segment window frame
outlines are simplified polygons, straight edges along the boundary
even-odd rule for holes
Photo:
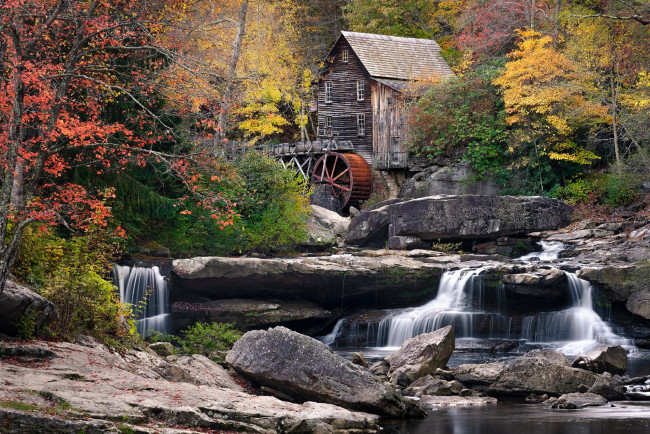
[[[348,63],[349,61],[349,53],[347,48],[343,48],[345,49],[342,49],[342,62],[344,63]]]
[[[357,79],[357,101],[364,101],[365,99],[365,80],[361,79]]]
[[[328,103],[332,103],[333,101],[333,82],[331,81],[326,81],[325,84],[325,102]]]
[[[357,116],[357,135],[361,137],[365,136],[366,118],[365,113],[357,113],[356,118]]]

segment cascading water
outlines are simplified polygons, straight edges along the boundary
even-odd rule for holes
[[[421,307],[398,311],[383,319],[379,324],[377,336],[377,346],[397,347],[401,345],[405,340],[420,334],[432,331],[447,325],[453,325],[456,337],[475,337],[477,333],[475,326],[477,322],[489,321],[491,332],[497,329],[502,329],[508,326],[508,318],[499,312],[505,294],[501,290],[496,292],[496,298],[497,312],[489,312],[483,309],[487,302],[487,293],[484,289],[480,275],[484,272],[487,268],[463,269],[446,272],[442,275],[436,298]]]
[[[169,322],[170,316],[168,312],[169,296],[167,282],[160,272],[159,267],[155,266],[150,268],[115,265],[113,269],[113,278],[119,289],[121,302],[130,305],[137,322],[138,333],[143,337],[152,330],[167,332],[169,328]]]
[[[612,329],[593,309],[593,288],[589,282],[578,278],[575,274],[565,272],[570,303],[566,309],[529,315],[513,314],[506,308],[506,297],[503,285],[484,288],[482,275],[488,268],[474,268],[467,268],[443,273],[436,298],[420,307],[390,311],[379,323],[364,324],[367,345],[381,347],[399,347],[406,340],[419,334],[433,331],[447,325],[453,325],[456,338],[479,338],[524,340],[528,342],[546,343],[561,347],[567,354],[579,354],[589,347],[600,344],[632,346],[630,341],[615,334]],[[563,243],[551,242],[542,242],[542,251],[519,258],[523,262],[556,260],[564,247]],[[344,336],[344,328],[356,336],[363,336],[361,324],[355,322],[339,322],[332,333],[322,339],[329,344]]]
[[[343,319],[339,319],[335,325],[331,333],[320,338],[319,339],[326,345],[331,345],[335,343],[337,337],[341,331],[342,327],[343,324],[345,320]]]

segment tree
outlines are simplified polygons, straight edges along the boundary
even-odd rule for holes
[[[199,193],[199,188],[192,183],[202,175],[193,171],[190,157],[180,158],[173,152],[162,153],[152,147],[161,140],[173,141],[173,127],[153,109],[159,103],[158,74],[175,60],[173,43],[162,44],[165,27],[171,21],[176,22],[185,5],[182,1],[89,0],[85,1],[51,0],[7,0],[0,5],[0,168],[2,176],[0,194],[0,294],[10,273],[23,232],[31,223],[38,221],[48,224],[63,224],[72,229],[84,229],[94,225],[106,225],[111,210],[103,200],[112,196],[112,190],[96,191],[71,182],[67,176],[72,166],[87,165],[100,173],[132,163],[144,165],[148,157],[154,159],[185,182],[189,192]],[[120,103],[130,103],[134,108],[131,116],[121,121],[111,121],[105,112],[109,105]],[[204,206],[225,207],[221,210],[212,215],[226,225],[233,220],[227,203],[218,197],[205,197]]]
[[[533,31],[520,31],[522,40],[517,44],[517,49],[509,55],[510,59],[503,73],[493,81],[501,88],[508,116],[506,120],[512,129],[511,138],[512,150],[531,145],[534,151],[534,159],[524,157],[519,160],[519,165],[528,165],[539,166],[541,158],[578,164],[588,164],[599,158],[595,153],[581,147],[575,140],[574,134],[577,128],[593,119],[602,119],[603,113],[602,107],[592,105],[585,97],[584,92],[580,85],[583,73],[571,60],[552,46],[552,38]],[[544,180],[540,170],[539,175],[540,190],[544,191]]]

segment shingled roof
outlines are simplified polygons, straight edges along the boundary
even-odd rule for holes
[[[341,37],[345,38],[366,69],[373,78],[378,78],[402,80],[409,80],[425,78],[435,76],[442,78],[453,76],[453,72],[441,55],[441,48],[434,40],[398,37],[383,35],[343,31]]]

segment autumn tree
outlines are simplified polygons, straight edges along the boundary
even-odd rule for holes
[[[112,190],[97,191],[69,181],[68,173],[72,167],[87,166],[99,173],[133,163],[142,165],[151,158],[186,182],[188,191],[199,191],[193,183],[201,174],[191,172],[192,165],[189,158],[180,158],[173,152],[164,153],[155,150],[154,145],[161,140],[173,140],[173,127],[154,109],[158,102],[157,73],[174,61],[174,45],[162,43],[166,22],[176,21],[184,6],[183,2],[116,0],[69,1],[65,0],[7,0],[0,5],[0,172],[2,176],[0,194],[0,293],[10,273],[23,232],[31,223],[62,224],[72,229],[82,230],[95,225],[105,225],[111,211],[104,200],[112,196]],[[129,117],[120,121],[113,121],[106,114],[107,107],[121,101],[135,108]],[[220,197],[206,197],[203,204],[218,207],[223,204]],[[213,217],[227,224],[233,216],[216,210]]]
[[[575,139],[575,132],[580,126],[593,120],[602,119],[603,112],[602,107],[591,105],[580,85],[584,73],[569,58],[553,47],[551,38],[530,30],[519,32],[522,39],[517,45],[517,49],[509,55],[510,60],[503,72],[494,82],[502,91],[506,111],[508,115],[506,120],[511,127],[511,151],[520,151],[526,147],[531,147],[533,152],[530,156],[521,152],[517,161],[517,165],[539,167],[542,159],[585,165],[599,158],[595,153],[582,147]],[[538,171],[540,191],[544,190],[545,179]]]

